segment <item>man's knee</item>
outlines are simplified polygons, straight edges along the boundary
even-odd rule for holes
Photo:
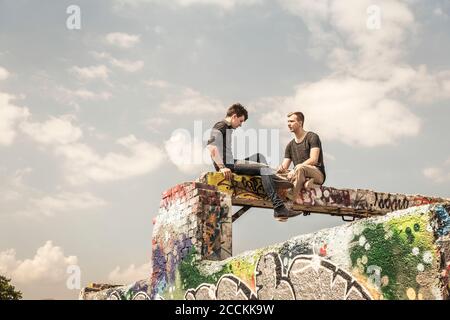
[[[306,176],[307,174],[307,165],[301,164],[300,164],[295,167],[295,172],[302,175],[302,176]]]
[[[257,153],[259,162],[262,163],[268,164],[267,163],[267,161],[264,155],[260,153]]]
[[[272,175],[273,174],[273,170],[269,167],[261,167],[260,170],[260,174],[261,176],[265,176]]]
[[[253,155],[249,158],[249,160],[254,161],[260,163],[267,164],[267,163],[266,159],[264,155],[260,153],[257,153]]]

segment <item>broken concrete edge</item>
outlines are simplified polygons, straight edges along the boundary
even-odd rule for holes
[[[155,295],[152,286],[159,286],[152,280],[142,280],[139,285],[134,284],[117,288],[108,289],[99,293],[86,294],[85,299],[142,299],[146,298],[161,299],[254,299],[272,299],[276,298],[291,299],[318,299],[322,298],[355,299],[448,299],[449,294],[448,274],[450,270],[450,218],[448,212],[450,207],[439,204],[433,204],[397,211],[382,217],[373,217],[337,227],[324,229],[312,234],[297,236],[284,242],[240,254],[221,261],[198,260],[194,259],[185,265],[190,272],[183,271],[184,280],[176,277],[159,289]],[[170,265],[174,270],[164,269],[169,279],[172,272],[179,273],[181,266]],[[330,294],[308,287],[316,281],[320,288],[327,287]],[[315,275],[315,268],[322,268],[322,276]],[[276,279],[275,287],[270,283],[271,279]],[[194,273],[199,279],[190,279]],[[345,286],[344,292],[339,289],[340,285]],[[230,289],[235,286],[240,290],[234,291]],[[330,280],[322,277],[329,274]],[[200,279],[210,279],[204,283]]]

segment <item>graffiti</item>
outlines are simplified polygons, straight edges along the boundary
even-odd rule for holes
[[[154,221],[152,243],[152,274],[147,281],[125,287],[106,285],[82,291],[84,299],[244,299],[445,299],[449,298],[450,244],[450,226],[449,205],[442,203],[411,208],[333,228],[321,230],[313,234],[298,236],[285,242],[249,252],[231,258],[231,217],[232,197],[213,186],[203,189],[201,183],[187,183],[171,189],[164,196],[165,201]],[[380,193],[367,190],[340,190],[323,186],[301,192],[303,199],[308,205],[346,207],[382,212],[401,209],[421,203],[436,201],[437,198]],[[244,177],[238,183],[256,195],[262,191],[257,183]]]
[[[200,285],[197,289],[190,289],[186,291],[185,298],[187,300],[255,300],[256,297],[252,291],[247,286],[247,285],[238,278],[232,275],[223,275],[220,279],[216,286],[209,284],[204,284]]]
[[[256,268],[256,290],[258,299],[267,300],[295,300],[295,295],[292,286],[288,278],[283,276],[282,271],[282,264],[278,254],[271,253],[260,258]]]
[[[440,205],[438,205],[435,211],[438,217],[437,224],[438,222],[438,227],[437,232],[439,236],[445,236],[450,233],[450,216],[448,212],[444,206]]]
[[[370,300],[371,296],[349,273],[339,268],[330,261],[321,258],[317,256],[297,256],[292,262],[286,274],[283,276],[281,259],[277,253],[270,253],[261,257],[257,264],[255,272],[256,276],[256,294],[251,290],[245,283],[235,276],[231,275],[224,275],[215,286],[211,284],[202,284],[196,289],[188,289],[185,295],[185,299],[194,300],[206,299],[211,300],[221,300],[225,299],[232,300],[252,299],[269,300],[277,299],[290,300],[294,299],[301,300],[321,299],[326,300]]]
[[[219,206],[210,206],[208,214],[203,225],[203,238],[202,255],[206,257],[207,255],[211,260],[215,254],[216,258],[221,258],[222,236],[222,229],[221,227],[223,222],[226,221],[228,213],[228,208],[224,208]]]
[[[152,292],[152,296],[164,289],[168,283],[172,283],[175,281],[176,271],[180,263],[186,256],[192,246],[192,240],[182,233],[181,239],[170,239],[169,241],[160,243],[153,250],[153,259]],[[168,252],[165,255],[164,251]]]
[[[149,295],[145,292],[140,292],[136,293],[132,299],[133,300],[150,300],[150,299]]]
[[[339,190],[334,188],[326,187],[320,187],[321,193],[322,194],[320,198],[323,203],[333,204],[346,206],[350,206],[351,204],[350,195],[348,190]]]
[[[153,254],[152,261],[153,268],[151,298],[167,295],[168,298],[180,294],[167,291],[174,286],[179,276],[180,265],[182,261],[186,259],[190,252],[196,252],[195,260],[207,258],[211,260],[220,260],[231,256],[231,197],[216,191],[216,187],[196,182],[182,184],[170,189],[163,194],[164,201],[154,225],[152,243]]]
[[[318,205],[325,206],[332,205],[345,206],[347,207],[351,205],[351,201],[350,194],[349,190],[339,190],[334,188],[321,186],[313,189],[301,189],[298,199],[299,199],[299,203],[306,205]]]
[[[149,287],[149,281],[145,280],[135,282],[133,285],[128,286],[113,288],[106,290],[106,300],[150,300],[150,296],[148,295],[147,291]]]
[[[440,258],[434,245],[434,238],[433,229],[428,228],[430,218],[417,213],[390,219],[388,223],[365,223],[361,233],[354,236],[351,247],[350,255],[354,269],[365,278],[366,285],[376,291],[379,296],[385,299],[407,299],[413,298],[435,299],[432,282],[422,286],[418,281],[424,274],[438,272],[438,262]]]
[[[231,193],[232,196],[237,198],[258,199],[267,200],[268,198],[266,194],[260,177],[248,176],[240,176],[238,180],[236,176],[230,181],[226,180],[221,174],[221,180],[217,181],[217,185],[219,190]]]
[[[373,205],[373,207],[381,209],[386,209],[392,211],[404,209],[408,208],[410,206],[410,202],[406,196],[399,196],[388,194],[386,194],[375,192],[375,201]]]
[[[107,298],[107,300],[150,300],[150,299],[149,295],[145,292],[139,292],[135,293],[131,292],[123,293],[119,291],[113,291]]]

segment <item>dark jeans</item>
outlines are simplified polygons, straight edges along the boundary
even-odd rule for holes
[[[275,187],[274,178],[274,174],[273,170],[268,165],[264,155],[258,153],[242,160],[235,160],[233,168],[230,168],[233,172],[240,175],[261,176],[263,186],[265,191],[273,204],[274,208],[280,207],[284,205],[283,201],[279,197],[276,191]]]

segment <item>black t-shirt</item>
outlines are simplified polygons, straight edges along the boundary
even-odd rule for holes
[[[211,132],[210,138],[208,141],[207,145],[213,145],[217,147],[219,151],[221,157],[225,166],[233,170],[234,166],[234,159],[232,151],[232,135],[233,129],[231,125],[224,120],[222,120],[214,125]],[[219,170],[218,166],[213,159],[213,164],[217,171]]]
[[[285,158],[291,159],[295,166],[302,163],[307,160],[310,156],[310,150],[313,148],[320,148],[320,152],[318,162],[315,166],[322,172],[325,178],[326,178],[324,162],[323,161],[323,153],[320,138],[316,133],[312,132],[307,132],[305,137],[299,144],[294,139],[289,142],[285,150]]]

